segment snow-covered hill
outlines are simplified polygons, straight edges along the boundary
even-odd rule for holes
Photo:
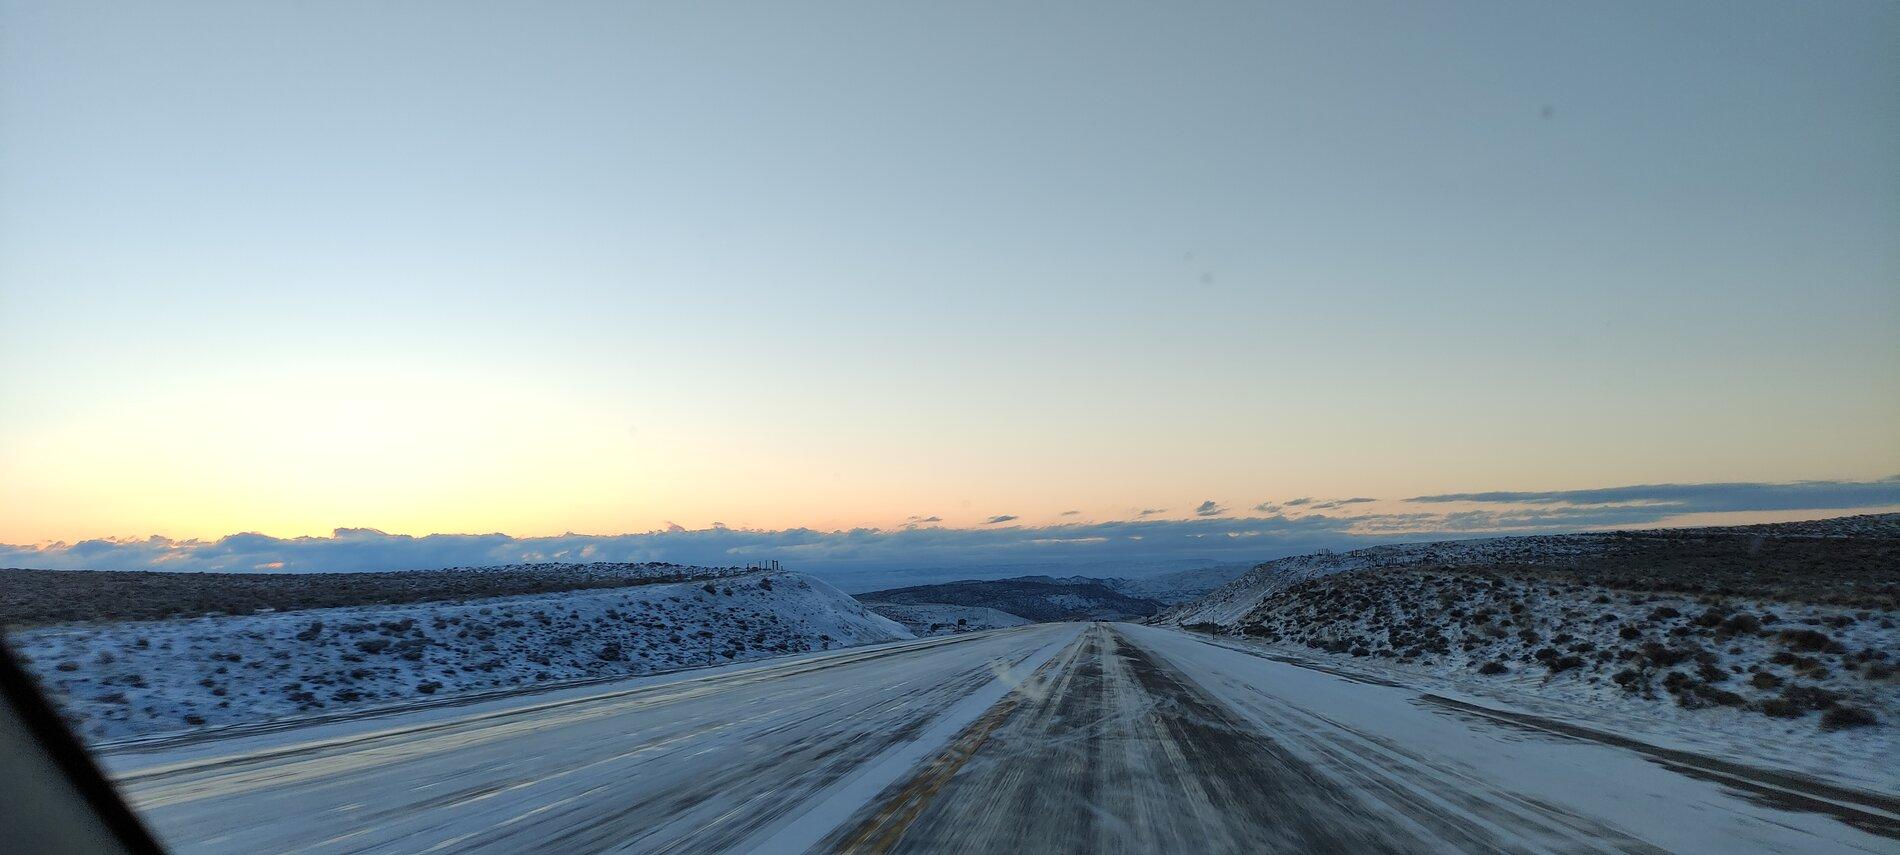
[[[425,698],[649,672],[910,638],[912,633],[822,581],[794,573],[755,573],[708,580],[460,601],[329,608],[228,617],[61,626],[20,632],[10,639],[86,738],[100,740],[321,712],[399,705]]]
[[[1379,556],[1365,554],[1375,550],[1361,550],[1341,555],[1329,552],[1284,558],[1262,564],[1200,598],[1169,611],[1162,616],[1164,622],[1184,625],[1209,624],[1224,626],[1231,625],[1275,594],[1296,583],[1332,574],[1379,566]],[[1388,551],[1396,547],[1379,547]]]
[[[870,610],[900,623],[919,637],[951,634],[1031,624],[1027,619],[991,608],[948,604],[908,604],[877,602],[864,602]]]
[[[1386,570],[1411,567],[1536,569],[1548,572],[1588,571],[1598,582],[1643,590],[1718,591],[1742,585],[1755,593],[1788,596],[1805,601],[1863,605],[1867,596],[1893,598],[1892,552],[1900,542],[1900,514],[1876,514],[1803,522],[1740,526],[1507,537],[1378,546],[1343,553],[1323,552],[1264,562],[1203,597],[1163,614],[1164,623],[1230,625],[1276,594],[1300,582],[1346,572]]]
[[[1553,699],[1602,708],[1647,709],[1705,727],[1734,725],[1739,733],[1795,727],[1807,732],[1890,726],[1900,717],[1900,608],[1900,515],[1807,524],[1509,538],[1378,547],[1342,554],[1318,554],[1269,562],[1199,601],[1165,614],[1161,621],[1285,646],[1306,656],[1349,658],[1467,683],[1475,688],[1510,685]]]

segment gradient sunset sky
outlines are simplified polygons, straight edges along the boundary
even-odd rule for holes
[[[937,516],[949,528],[1288,514],[1286,500],[1368,498],[1368,513],[1423,495],[1725,482],[1876,481],[1900,471],[1900,8],[1891,2],[1721,3],[828,4],[0,3],[0,544],[112,537],[324,536],[341,525],[395,532],[618,533],[666,529],[898,528]]]

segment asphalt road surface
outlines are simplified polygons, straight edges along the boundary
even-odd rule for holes
[[[1120,624],[1046,624],[672,675],[116,753],[106,764],[158,835],[177,852],[1174,852],[1900,852],[1900,806],[1892,796],[1841,790],[1564,725],[1314,669],[1174,631]]]

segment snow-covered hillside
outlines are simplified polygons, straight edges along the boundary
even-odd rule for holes
[[[1400,568],[1427,564],[1465,566],[1583,555],[1598,549],[1589,536],[1563,535],[1559,536],[1509,537],[1462,541],[1388,545],[1340,553],[1327,551],[1265,562],[1203,597],[1165,614],[1164,621],[1184,625],[1206,623],[1225,625],[1234,623],[1270,597],[1298,583],[1340,573],[1363,570]]]
[[[872,611],[898,622],[920,637],[951,634],[1031,624],[1027,619],[991,608],[945,604],[908,604],[877,602],[865,602],[866,607]]]
[[[1536,686],[1545,695],[1607,706],[1668,702],[1685,710],[1729,708],[1838,729],[1900,718],[1900,674],[1892,657],[1899,634],[1894,613],[1736,598],[1715,601],[1691,596],[1641,593],[1499,575],[1400,570],[1343,575],[1293,586],[1239,622],[1241,635],[1357,658],[1370,657],[1441,674],[1470,675],[1478,680]]]
[[[1163,614],[1165,623],[1230,625],[1274,595],[1297,583],[1345,572],[1417,568],[1514,568],[1573,574],[1584,570],[1600,583],[1643,590],[1703,591],[1716,593],[1739,586],[1778,598],[1861,606],[1870,598],[1889,605],[1894,595],[1895,548],[1900,542],[1900,514],[1875,514],[1803,522],[1740,526],[1501,537],[1468,540],[1386,545],[1339,553],[1325,551],[1263,563],[1199,599]]]
[[[1161,617],[1164,622],[1185,625],[1204,624],[1231,625],[1274,594],[1295,583],[1322,576],[1372,566],[1370,562],[1355,553],[1340,557],[1329,552],[1313,555],[1289,557],[1259,565],[1201,598],[1170,610]]]
[[[791,573],[755,573],[711,580],[462,601],[330,608],[240,616],[51,627],[18,633],[11,640],[86,738],[100,740],[313,713],[398,705],[426,698],[655,671],[910,638],[912,633],[822,581]]]
[[[1900,608],[1900,517],[1889,515],[1797,525],[1513,538],[1380,547],[1343,554],[1319,554],[1271,562],[1161,620],[1204,631],[1238,635],[1311,657],[1347,659],[1483,687],[1508,687],[1596,709],[1642,710],[1695,727],[1732,729],[1737,738],[1852,730],[1886,731],[1900,719]]]

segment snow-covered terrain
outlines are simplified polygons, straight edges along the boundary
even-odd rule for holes
[[[1185,625],[1201,623],[1229,625],[1275,594],[1300,582],[1346,572],[1430,566],[1440,568],[1522,568],[1606,570],[1605,558],[1623,562],[1603,577],[1612,583],[1637,579],[1643,589],[1669,589],[1668,577],[1694,583],[1709,575],[1709,562],[1730,564],[1717,569],[1732,577],[1749,573],[1763,544],[1857,546],[1842,562],[1857,566],[1816,568],[1812,574],[1783,579],[1788,597],[1819,602],[1861,599],[1856,594],[1884,592],[1890,600],[1894,586],[1894,547],[1900,540],[1900,514],[1879,514],[1790,523],[1704,528],[1504,537],[1386,545],[1339,553],[1324,551],[1262,563],[1199,599],[1163,614],[1164,621]],[[1648,577],[1628,570],[1629,563],[1649,567]],[[1698,590],[1694,585],[1676,585],[1677,590]]]
[[[1335,574],[1362,570],[1399,568],[1426,564],[1468,566],[1586,555],[1597,550],[1589,535],[1563,535],[1493,538],[1461,541],[1401,544],[1373,547],[1342,553],[1328,551],[1279,559],[1259,565],[1199,599],[1166,614],[1167,622],[1185,625],[1201,623],[1232,624],[1273,595],[1295,584]]]
[[[413,703],[422,699],[713,664],[914,637],[902,625],[878,615],[823,581],[792,573],[752,573],[709,580],[461,601],[330,608],[226,617],[59,626],[20,632],[10,639],[87,738],[101,740],[290,716]]]
[[[1239,641],[1131,625],[1045,624],[798,656],[561,690],[277,731],[222,734],[199,743],[121,747],[104,758],[118,785],[172,852],[189,853],[333,852],[660,852],[1624,852],[1741,853],[1890,852],[1900,827],[1889,787],[1857,792],[1622,740],[1615,733],[1570,731],[1544,717],[1285,662]]]
[[[1534,537],[1384,547],[1271,561],[1201,600],[1163,616],[1163,622],[1225,634],[1305,659],[1388,673],[1405,684],[1431,684],[1490,697],[1537,698],[1599,719],[1616,716],[1650,733],[1669,732],[1706,747],[1791,765],[1864,766],[1867,756],[1891,757],[1900,709],[1900,612],[1892,607],[1896,525],[1857,517],[1846,535],[1813,533],[1831,526],[1772,530],[1718,529],[1674,534],[1658,543],[1620,534]],[[1809,592],[1825,592],[1830,602],[1806,601]]]
[[[1560,702],[1597,720],[1611,714],[1643,722],[1646,733],[1702,731],[1703,741],[1726,741],[1738,753],[1781,761],[1831,757],[1827,765],[1892,754],[1895,722],[1900,720],[1900,686],[1890,652],[1897,636],[1892,614],[1860,620],[1849,610],[1734,599],[1717,608],[1683,596],[1622,594],[1604,589],[1574,590],[1527,580],[1473,581],[1460,576],[1400,571],[1382,576],[1354,574],[1293,589],[1240,623],[1241,637],[1279,646],[1302,658],[1381,670],[1410,685],[1430,676],[1469,693],[1519,700],[1525,695]]]
[[[1032,622],[1027,619],[991,608],[948,604],[908,604],[865,601],[870,610],[900,623],[919,637],[951,634],[1024,625]]]

